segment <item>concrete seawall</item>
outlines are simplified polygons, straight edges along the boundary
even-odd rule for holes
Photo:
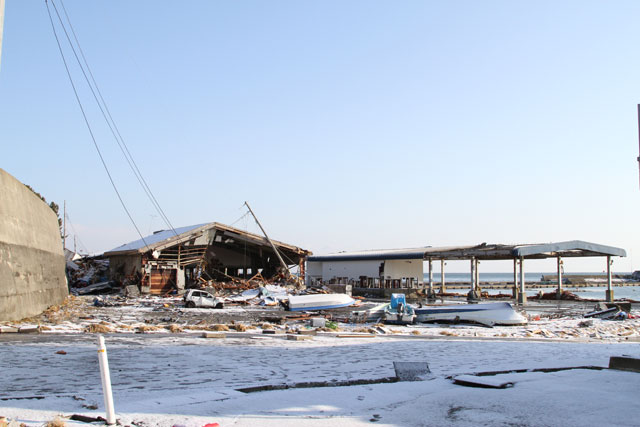
[[[65,272],[65,262],[57,219],[52,209],[24,185],[5,171],[0,168],[0,321],[16,320],[39,314],[48,307],[62,302],[68,294]]]

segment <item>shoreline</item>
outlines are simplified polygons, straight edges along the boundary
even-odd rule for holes
[[[563,283],[562,289],[573,288],[598,287],[607,288],[607,282],[599,282],[593,283],[588,283],[584,282],[578,283]],[[514,286],[513,282],[480,282],[479,287],[489,289],[510,289]],[[525,282],[526,288],[557,288],[557,283],[537,282]],[[468,282],[458,282],[448,283],[444,282],[447,289],[463,289],[468,288],[472,285]],[[640,286],[640,282],[618,282],[614,280],[612,283],[612,287],[627,287]],[[433,287],[436,288],[440,286],[440,282],[433,282]]]

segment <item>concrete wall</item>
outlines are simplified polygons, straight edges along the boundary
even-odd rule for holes
[[[423,259],[418,259],[416,260],[388,260],[385,262],[384,273],[385,278],[395,279],[410,278],[418,279],[419,284],[423,282]]]
[[[351,279],[358,280],[360,276],[375,277],[379,277],[379,267],[382,261],[328,261],[324,262],[312,261],[307,261],[306,274],[308,278],[321,279],[325,281],[340,277],[342,278],[346,277]]]
[[[5,171],[0,168],[0,321],[16,320],[39,314],[48,307],[62,302],[68,294],[65,272],[65,261],[57,218],[49,206],[21,183]]]
[[[322,279],[324,282],[339,277],[357,280],[362,276],[373,278],[379,277],[379,267],[383,260],[375,260],[373,261],[308,261],[306,274],[308,279]],[[393,279],[412,278],[417,279],[419,283],[423,283],[423,262],[420,258],[416,260],[388,260],[384,261],[384,277],[388,279]]]

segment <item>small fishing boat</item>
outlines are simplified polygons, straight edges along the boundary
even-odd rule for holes
[[[472,304],[466,304],[443,306],[428,306],[415,309],[416,315],[416,322],[470,322],[477,323],[489,326],[500,325],[523,325],[527,323],[527,318],[515,311],[509,302],[500,302],[498,303]]]
[[[406,324],[413,323],[416,317],[416,313],[412,307],[406,303],[406,298],[405,294],[395,293],[391,295],[391,299],[390,303],[386,305],[384,312],[384,322],[392,324]]]
[[[288,309],[291,311],[307,311],[338,308],[350,306],[354,304],[356,300],[345,294],[313,294],[307,295],[290,296],[288,302]]]

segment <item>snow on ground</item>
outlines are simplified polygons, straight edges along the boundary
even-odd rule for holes
[[[446,376],[486,371],[595,365],[607,367],[609,356],[624,354],[640,358],[640,343],[619,343],[455,341],[384,336],[373,338],[343,338],[321,336],[309,341],[288,341],[281,336],[211,339],[188,335],[115,334],[106,336],[117,416],[124,425],[153,426],[203,426],[216,421],[221,426],[353,426],[369,424],[403,426],[440,425],[510,425],[533,426],[636,425],[640,415],[637,399],[640,392],[640,373],[614,371],[573,370],[548,373],[509,374],[506,378],[515,383],[514,387],[502,390],[471,388],[454,385]],[[104,415],[94,335],[4,335],[0,338],[0,415],[37,427],[61,414]],[[235,389],[250,386],[286,384],[308,381],[341,381],[355,379],[373,379],[394,376],[392,361],[427,361],[434,377],[428,381],[241,393]],[[87,425],[79,422],[66,421],[68,426]],[[97,411],[82,406],[98,405]]]
[[[70,298],[64,305],[25,322],[0,325],[5,328],[40,324],[41,334],[0,333],[0,415],[16,421],[15,425],[40,426],[60,415],[105,416],[97,357],[97,335],[86,331],[105,328],[112,378],[117,417],[124,426],[202,426],[214,422],[222,426],[354,426],[371,424],[393,426],[487,425],[512,426],[637,425],[640,418],[640,373],[605,370],[569,370],[550,373],[534,372],[503,374],[494,379],[515,382],[514,387],[500,390],[455,386],[447,377],[489,371],[586,366],[606,367],[611,356],[627,355],[640,358],[640,319],[613,321],[581,318],[590,307],[578,305],[528,307],[530,322],[526,326],[489,328],[466,325],[377,326],[372,324],[338,323],[339,330],[320,332],[307,341],[289,341],[285,335],[262,335],[263,329],[278,329],[289,332],[307,328],[305,320],[291,320],[282,325],[259,321],[261,315],[284,314],[274,309],[234,305],[222,310],[184,309],[179,298],[106,299],[107,307],[93,307],[93,297]],[[433,377],[425,381],[337,387],[301,388],[244,394],[236,389],[256,386],[377,379],[394,376],[393,361],[428,361]],[[224,322],[231,328],[224,339],[202,339],[202,330],[214,330]],[[252,328],[245,332],[233,332],[239,323]],[[339,334],[361,334],[359,338],[340,338]],[[88,425],[64,419],[68,426]]]

